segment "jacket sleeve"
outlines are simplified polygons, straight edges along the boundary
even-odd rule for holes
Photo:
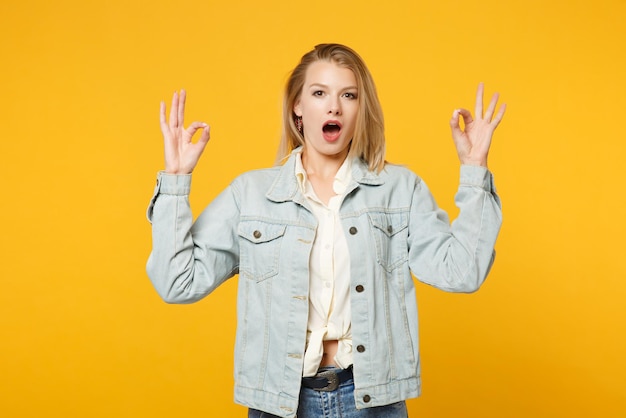
[[[460,185],[454,201],[460,212],[455,221],[450,225],[448,216],[443,210],[439,209],[425,183],[418,178],[415,185],[409,223],[409,260],[411,271],[420,281],[449,292],[472,292],[478,290],[488,275],[495,258],[495,243],[502,221],[501,203],[496,193],[492,175],[485,167],[465,166],[461,167]]]
[[[239,254],[237,231],[239,212],[235,195],[232,186],[228,187],[208,206],[194,224],[189,202],[191,175],[171,175],[161,172],[158,177],[156,188],[147,213],[148,219],[152,225],[152,235],[153,247],[147,263],[147,272],[156,290],[163,300],[169,303],[192,303],[206,296],[226,280],[238,272]]]

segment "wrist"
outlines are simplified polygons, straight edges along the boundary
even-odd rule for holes
[[[487,159],[480,159],[464,158],[460,158],[460,161],[462,165],[474,166],[478,166],[486,168],[488,168],[488,166]]]
[[[186,170],[181,167],[169,167],[166,165],[164,170],[163,170],[166,174],[173,175],[187,175],[191,174],[192,170]]]

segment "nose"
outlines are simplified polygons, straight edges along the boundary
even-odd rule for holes
[[[341,105],[339,97],[331,99],[331,100],[329,109],[328,114],[336,115],[340,115],[341,113]]]

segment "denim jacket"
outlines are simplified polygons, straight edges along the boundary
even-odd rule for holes
[[[309,255],[316,232],[317,221],[299,190],[294,173],[294,154],[282,166],[249,172],[238,177],[207,207],[194,223],[188,199],[192,177],[160,174],[147,216],[152,223],[153,247],[146,269],[159,295],[168,303],[190,303],[202,299],[227,279],[238,274],[237,325],[235,348],[235,402],[284,417],[294,417],[297,409],[306,340],[308,312]],[[352,181],[339,211],[350,254],[352,327],[355,395],[357,408],[380,406],[418,396],[420,392],[420,365],[416,295],[412,274],[420,281],[450,292],[474,292],[481,286],[491,267],[495,256],[494,247],[501,223],[501,206],[494,187],[491,173],[482,167],[461,166],[460,186],[454,200],[461,212],[451,226],[445,212],[438,208],[425,183],[408,169],[389,164],[379,173],[371,172],[361,160],[355,160],[352,166]]]

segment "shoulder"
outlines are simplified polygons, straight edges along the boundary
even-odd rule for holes
[[[254,188],[264,188],[265,192],[271,186],[280,172],[280,167],[272,167],[266,168],[248,171],[239,175],[233,180],[232,185],[235,187],[243,189]]]
[[[405,185],[412,187],[416,184],[421,182],[421,178],[418,175],[408,168],[402,165],[386,163],[382,171],[377,175],[386,183],[388,183],[393,186],[401,185]]]

